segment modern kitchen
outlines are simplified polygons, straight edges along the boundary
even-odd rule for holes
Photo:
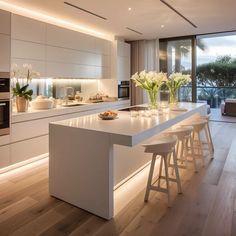
[[[133,24],[141,28],[136,22],[139,13],[144,11],[143,3],[116,3],[117,13],[113,8],[112,3],[104,0],[101,4],[107,3],[107,8],[101,9],[98,3],[82,1],[38,1],[0,1],[0,235],[178,235],[193,232],[195,225],[190,230],[182,220],[176,223],[175,215],[188,222],[184,216],[190,208],[189,222],[200,214],[207,221],[209,215],[203,210],[204,206],[212,212],[214,208],[209,206],[213,196],[217,192],[214,182],[230,160],[233,164],[233,141],[224,148],[220,130],[231,130],[226,140],[233,139],[234,124],[211,121],[211,110],[208,103],[196,100],[196,67],[184,70],[181,63],[190,58],[193,65],[196,55],[196,35],[211,33],[210,29],[197,26],[166,1],[160,0],[155,8],[153,1],[147,1],[146,9],[155,13],[159,11],[167,11],[172,22],[180,24],[178,30],[164,30],[169,21],[159,25],[157,31],[159,35],[147,27],[152,21],[148,18],[143,21],[143,32],[128,26]],[[166,40],[175,40],[184,35],[189,35],[192,41],[191,50],[185,45],[180,47],[182,54],[165,44]],[[168,224],[172,224],[177,228],[166,229]],[[189,87],[193,90],[189,93],[184,93]],[[126,12],[117,20],[124,8]],[[211,227],[205,232],[215,232]],[[196,200],[194,196],[203,192]],[[175,55],[175,60],[168,58]],[[203,230],[200,220],[199,227]]]

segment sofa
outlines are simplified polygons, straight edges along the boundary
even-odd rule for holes
[[[236,116],[236,99],[226,99],[225,101],[221,103],[221,114],[227,116]]]

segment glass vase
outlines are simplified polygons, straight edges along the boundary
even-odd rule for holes
[[[172,89],[174,90],[170,90],[170,103],[173,104],[177,104],[178,102],[178,90]]]
[[[156,91],[150,90],[149,92],[148,90],[149,99],[148,108],[151,109],[157,109],[157,101],[158,91]]]
[[[161,90],[160,93],[160,107],[163,108],[167,108],[169,106],[170,100],[170,92],[167,90]]]

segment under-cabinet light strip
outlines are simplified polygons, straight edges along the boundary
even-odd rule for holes
[[[82,25],[73,23],[68,21],[51,16],[26,8],[13,4],[4,1],[0,1],[0,9],[1,9],[17,14],[34,19],[38,20],[55,25],[70,29],[76,31],[77,31],[94,36],[105,39],[109,40],[113,40],[114,36],[112,35],[107,34]]]

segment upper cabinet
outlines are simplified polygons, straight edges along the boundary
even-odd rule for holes
[[[12,13],[11,26],[11,35],[12,39],[14,39],[32,42],[36,43],[45,44],[46,40],[46,25],[48,24],[33,19],[13,14]]]
[[[11,31],[11,13],[8,12],[3,10],[0,10],[0,34],[3,34],[10,35]]]
[[[42,22],[21,16],[12,14],[12,19],[11,42],[12,46],[11,57],[11,62],[19,64],[28,63],[32,64],[34,69],[40,72],[41,76],[50,77],[64,77],[87,78],[95,78],[100,79],[107,78],[111,78],[111,42],[107,40],[97,38],[85,34]]]
[[[42,77],[47,76],[46,73],[46,25],[48,24],[39,21],[18,15],[12,14],[11,23],[11,64],[17,64],[20,66],[23,64],[31,64],[34,70],[39,72]]]
[[[9,72],[10,70],[10,41],[11,23],[11,13],[1,10],[0,11],[0,53],[0,72]]]
[[[116,77],[119,81],[129,80],[131,75],[130,74],[130,44],[126,43],[122,41],[117,40],[114,44],[113,51],[114,61],[116,62],[113,69],[114,75],[112,76]]]

